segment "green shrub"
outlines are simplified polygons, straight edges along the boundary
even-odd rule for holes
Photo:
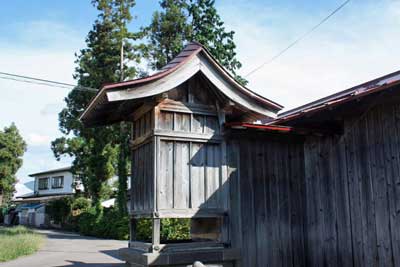
[[[73,203],[72,201],[71,209],[75,211],[77,210],[82,211],[84,211],[90,208],[91,204],[91,201],[88,199],[84,197],[79,197],[75,199],[74,199]]]
[[[174,218],[166,218],[161,220],[161,224],[160,235],[161,241],[174,240],[186,240],[190,239],[190,219]],[[138,219],[136,227],[136,236],[137,240],[144,241],[151,241],[152,229],[152,223],[150,219]]]
[[[49,217],[52,220],[57,224],[64,224],[67,218],[71,213],[71,209],[72,199],[69,197],[59,199],[49,202],[46,206],[46,213]]]
[[[79,232],[85,235],[94,236],[103,238],[107,238],[123,240],[128,240],[129,236],[129,216],[123,216],[114,208],[109,208],[98,211],[100,210],[94,208],[90,208],[90,209],[84,212],[79,215],[78,224]]]
[[[91,207],[91,202],[87,199],[83,197],[79,197],[75,199],[67,198],[52,201],[46,208],[46,212],[55,223],[61,223],[64,229],[74,231],[78,231],[84,235],[114,239],[129,240],[129,216],[123,215],[115,208],[111,208]],[[184,240],[190,238],[190,219],[161,219],[161,241],[172,240]],[[150,219],[140,219],[137,224],[136,231],[136,236],[138,240],[147,241],[151,241],[152,229],[152,223]]]
[[[146,219],[145,218],[141,219],[138,219],[136,225],[136,239],[140,241],[147,241],[147,242],[151,241],[152,231],[152,222],[150,219]]]
[[[162,219],[161,222],[161,239],[162,241],[171,240],[186,240],[190,239],[190,219],[178,218],[172,218],[168,219]]]
[[[94,229],[96,225],[96,221],[98,216],[95,208],[91,208],[77,216],[78,228],[80,233],[84,235],[94,235]]]

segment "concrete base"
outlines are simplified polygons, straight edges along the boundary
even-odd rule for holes
[[[127,266],[132,267],[146,267],[150,266],[159,267],[193,267],[194,262],[198,261],[209,267],[236,267],[235,263],[240,259],[240,251],[237,249],[227,249],[223,248],[219,249],[200,249],[184,251],[174,252],[148,253],[130,248],[123,248],[119,250],[120,257],[127,262]]]

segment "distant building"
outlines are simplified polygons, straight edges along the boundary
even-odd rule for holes
[[[41,226],[47,224],[45,216],[45,206],[49,201],[66,197],[71,196],[78,191],[83,191],[84,189],[80,178],[72,174],[71,166],[62,168],[30,174],[29,176],[34,178],[34,192],[17,198],[14,202],[21,205],[18,206],[20,224],[23,224],[37,226]]]

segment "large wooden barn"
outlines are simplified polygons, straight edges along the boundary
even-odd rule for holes
[[[145,78],[103,86],[81,117],[84,124],[91,127],[125,121],[132,122],[131,239],[127,248],[120,251],[130,266],[191,266],[196,260],[207,266],[243,267],[280,266],[400,266],[400,72],[391,74],[278,115],[282,106],[255,93],[237,83],[211,55],[207,50],[197,43],[190,43],[176,58],[154,75]],[[165,218],[191,218],[191,240],[174,242],[160,240],[160,222]],[[152,219],[152,241],[138,241],[135,234],[136,222],[142,218]]]

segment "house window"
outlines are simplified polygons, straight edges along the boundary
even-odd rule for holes
[[[63,183],[64,177],[62,176],[58,176],[56,177],[52,177],[52,188],[63,188]]]
[[[49,178],[45,177],[47,178],[39,178],[38,187],[39,190],[44,190],[48,189],[48,182]]]

